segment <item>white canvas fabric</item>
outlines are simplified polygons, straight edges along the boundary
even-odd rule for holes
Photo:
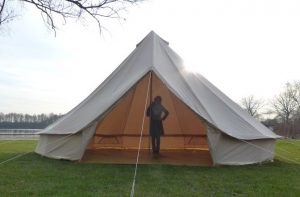
[[[57,159],[75,160],[79,160],[81,159],[83,155],[87,145],[88,145],[89,141],[93,135],[97,124],[97,122],[94,122],[94,124],[80,132],[71,134],[44,134],[40,135],[40,137],[39,142],[35,151],[37,153],[44,156]]]
[[[242,140],[238,140],[229,136],[224,134],[216,129],[212,128],[208,128],[208,132],[207,133],[209,146],[214,165],[243,165],[263,162],[268,161],[273,161],[275,153],[274,152],[275,143],[275,139],[259,139],[248,141]]]
[[[274,139],[281,137],[271,131],[246,113],[235,103],[213,85],[200,74],[189,72],[186,70],[180,57],[170,48],[168,43],[152,31],[136,46],[136,48],[106,80],[83,101],[58,121],[40,132],[40,142],[36,150],[37,153],[50,156],[46,150],[42,151],[42,144],[48,141],[46,138],[56,138],[49,136],[61,135],[78,134],[82,133],[93,124],[102,116],[127,92],[144,76],[152,70],[168,88],[175,95],[192,110],[202,118],[210,125],[215,128],[220,132],[229,136],[233,139],[248,140],[253,140],[266,139],[269,143],[268,138],[274,143]],[[219,148],[214,148],[212,154],[218,155]],[[68,155],[68,159],[78,158],[81,153],[73,157]],[[211,139],[211,146],[215,147],[215,139]],[[51,157],[60,157],[52,154]],[[225,147],[228,143],[223,143]],[[209,138],[214,135],[208,135]],[[218,158],[213,156],[213,159]],[[226,161],[225,163],[231,163]]]

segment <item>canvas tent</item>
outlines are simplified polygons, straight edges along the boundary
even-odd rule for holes
[[[161,150],[180,150],[205,151],[211,158],[213,164],[240,165],[267,161],[274,159],[274,150],[275,140],[280,137],[250,116],[200,74],[187,71],[180,57],[170,48],[168,43],[152,31],[137,45],[135,49],[107,79],[99,86],[83,101],[59,120],[39,133],[40,139],[35,152],[44,156],[58,159],[81,160],[90,149],[95,151],[91,153],[97,154],[96,150],[109,151],[113,150],[124,151],[137,150],[140,137],[142,135],[142,150],[150,150],[149,135],[149,121],[145,114],[145,107],[149,106],[150,102],[155,96],[159,95],[163,98],[162,103],[171,113],[164,123],[165,135],[161,138]],[[191,160],[202,156],[192,155]],[[188,153],[180,156],[188,159]]]

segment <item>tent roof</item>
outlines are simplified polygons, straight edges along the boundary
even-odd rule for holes
[[[259,122],[249,115],[236,104],[201,75],[196,73],[189,72],[186,70],[180,57],[169,47],[167,42],[158,36],[155,32],[151,31],[140,43],[138,43],[135,49],[107,79],[99,86],[83,101],[59,120],[42,131],[40,134],[67,134],[76,133],[86,127],[102,115],[109,109],[145,75],[150,71],[154,72],[170,90],[174,94],[196,113],[212,125],[216,127],[223,132],[235,138],[248,140],[253,139],[278,138],[279,136],[275,134]]]

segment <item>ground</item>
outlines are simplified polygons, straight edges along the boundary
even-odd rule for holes
[[[145,164],[138,166],[135,196],[155,197],[160,196],[253,196],[300,196],[300,140],[279,140],[276,145],[276,157],[275,161],[271,163],[243,166],[221,166],[217,167],[189,166],[179,166],[156,164],[147,165]],[[134,165],[126,164],[105,164],[73,162],[49,159],[40,156],[32,152],[36,145],[37,141],[22,141],[0,141],[0,196],[116,196],[129,196],[134,172]],[[3,163],[2,162],[17,156],[17,158]]]

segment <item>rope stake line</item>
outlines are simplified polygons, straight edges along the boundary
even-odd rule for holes
[[[1,143],[0,144],[1,145],[11,143],[15,141],[16,140],[8,140],[8,141]]]
[[[12,157],[8,159],[1,162],[0,163],[0,167],[1,165],[14,160],[18,158],[33,152],[34,151],[29,151],[31,152],[22,153]],[[45,147],[41,146],[42,148],[46,148],[47,146],[52,145],[63,139],[71,136],[77,133],[73,133],[71,134],[70,134],[61,138],[58,139],[50,143],[45,144],[44,146]],[[2,144],[4,144],[3,142]]]
[[[277,149],[286,153],[292,154],[291,153],[291,152],[287,150],[282,148],[276,147],[276,149]]]
[[[149,96],[150,99],[150,103],[149,101],[150,105],[152,101],[152,93],[153,81],[152,72],[154,71],[150,71],[150,93],[149,91],[150,97]],[[149,139],[148,137],[149,141],[148,139],[149,147],[148,145],[149,151],[150,154],[151,152],[151,142],[150,133],[149,135]],[[149,125],[149,131],[150,129],[150,123]],[[151,112],[150,113],[151,115]]]
[[[3,163],[4,164],[8,162],[16,159],[23,156],[32,152],[31,150],[30,152],[19,154],[15,156],[0,163],[0,167]]]
[[[148,84],[147,92],[145,102],[143,118],[142,122],[140,135],[139,142],[138,150],[137,155],[135,166],[134,176],[133,179],[131,191],[130,197],[134,197],[135,187],[136,180],[137,170],[139,159],[140,151],[142,142],[142,138],[144,127],[145,118],[147,106],[147,101],[149,94],[150,85],[151,79],[151,71],[150,74]]]
[[[297,141],[297,140],[290,140],[290,139],[285,140],[284,143],[288,143],[298,147],[298,148],[300,148],[300,145],[299,144],[294,143],[290,141]],[[298,141],[299,141],[299,140]]]

